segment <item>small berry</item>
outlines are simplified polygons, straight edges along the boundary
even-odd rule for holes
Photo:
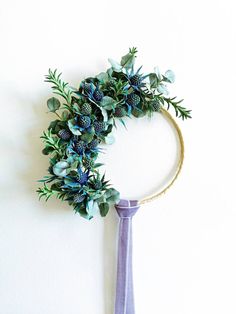
[[[141,99],[140,98],[137,94],[133,93],[132,93],[128,95],[127,98],[127,103],[131,106],[137,106],[140,102]]]
[[[127,112],[126,112],[125,108],[121,107],[119,107],[115,109],[114,116],[117,117],[121,117],[119,118],[126,116]]]
[[[81,110],[80,110],[82,114],[86,115],[90,115],[92,111],[92,108],[90,104],[89,103],[85,103],[81,106]]]
[[[94,123],[94,127],[95,133],[99,133],[103,132],[106,128],[106,123],[104,122],[99,121],[95,121]]]
[[[134,75],[131,77],[130,76],[130,81],[131,85],[135,86],[139,86],[140,85],[142,81],[140,76],[136,74]]]
[[[84,201],[85,197],[85,195],[82,195],[78,193],[79,194],[75,194],[74,199],[73,198],[74,203],[80,203]]]
[[[104,95],[103,96],[103,92],[97,89],[96,89],[93,94],[93,99],[94,97],[95,101],[101,101]]]
[[[69,140],[71,137],[71,132],[70,134],[69,130],[63,129],[59,131],[58,134],[59,137],[64,140]]]
[[[80,141],[75,142],[74,147],[75,147],[75,151],[79,154],[83,153],[83,152],[85,148],[85,146],[86,146],[84,141],[80,140]]]
[[[78,123],[80,127],[84,128],[88,128],[90,126],[91,122],[91,120],[89,116],[80,116],[78,120]]]

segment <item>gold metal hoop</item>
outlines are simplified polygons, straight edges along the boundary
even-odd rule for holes
[[[139,201],[139,204],[144,204],[151,201],[156,199],[165,193],[174,183],[177,179],[181,171],[183,165],[184,157],[184,142],[182,133],[177,123],[167,110],[166,110],[162,108],[161,111],[161,112],[169,121],[172,125],[176,131],[178,136],[180,148],[180,155],[176,170],[172,178],[163,189],[152,194],[146,197],[145,197]]]

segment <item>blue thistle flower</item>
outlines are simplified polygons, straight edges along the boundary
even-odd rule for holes
[[[145,87],[145,83],[143,81],[150,75],[144,75],[139,73],[142,67],[142,66],[135,72],[134,73],[134,68],[132,67],[129,73],[127,70],[126,76],[129,82],[129,85],[135,90],[139,90],[143,87]]]
[[[86,196],[83,194],[78,193],[76,194],[75,194],[73,199],[74,203],[82,203],[85,199]]]
[[[106,127],[106,123],[103,121],[95,121],[93,125],[94,127],[95,133],[98,134],[104,131],[105,131]]]
[[[96,103],[96,102],[100,102],[104,96],[103,92],[100,90],[98,86],[96,86],[92,83],[82,82],[81,85],[81,87],[83,91],[84,96],[88,97],[91,100]]]
[[[94,139],[88,144],[88,148],[91,150],[97,150],[97,146],[98,146],[100,141],[98,139]]]
[[[78,175],[76,177],[77,182],[81,184],[82,185],[86,184],[89,178],[89,171],[83,172],[79,167],[77,171],[78,173]]]
[[[78,142],[77,140],[74,144],[74,147],[75,151],[79,154],[83,154],[86,147],[86,143],[84,141],[80,140]]]
[[[134,93],[132,93],[128,95],[127,98],[126,102],[129,106],[134,107],[135,107],[139,104],[141,100],[140,96]]]
[[[78,117],[78,124],[82,129],[86,129],[90,127],[91,121],[91,120],[89,116],[84,116],[82,115]]]
[[[104,95],[102,91],[100,90],[99,89],[97,86],[93,94],[93,99],[96,101],[100,102],[102,99]]]

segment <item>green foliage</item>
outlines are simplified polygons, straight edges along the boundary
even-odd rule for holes
[[[101,106],[102,107],[107,110],[111,110],[115,108],[115,106],[117,103],[118,102],[109,96],[105,96],[105,98],[104,96],[100,104]]]
[[[120,72],[122,71],[122,67],[119,63],[114,60],[109,58],[108,60],[110,63],[112,67],[113,71]]]
[[[54,174],[58,177],[66,177],[66,175],[67,175],[69,171],[68,171],[70,167],[70,164],[66,161],[60,161],[58,162],[54,165],[53,170]]]
[[[55,94],[59,95],[65,99],[67,103],[67,104],[71,104],[71,100],[72,94],[73,91],[69,88],[68,83],[63,82],[61,79],[61,75],[62,73],[57,74],[57,70],[52,71],[50,68],[47,76],[46,74],[46,77],[45,82],[48,82],[52,84],[52,88]]]
[[[68,122],[68,126],[70,130],[73,134],[78,136],[78,135],[82,134],[81,133],[79,129],[76,121],[74,117],[72,120],[71,118]]]
[[[71,87],[61,79],[61,74],[49,69],[46,81],[52,84],[53,93],[60,96],[64,102],[54,97],[48,98],[47,105],[49,111],[57,115],[57,119],[51,122],[48,128],[41,137],[45,145],[42,154],[50,156],[48,169],[49,175],[44,176],[40,181],[44,186],[38,189],[39,197],[48,200],[51,196],[55,196],[59,199],[66,202],[73,207],[74,211],[89,220],[99,212],[102,217],[106,216],[110,207],[119,201],[120,195],[118,191],[112,187],[98,169],[103,165],[96,160],[102,151],[100,143],[110,144],[114,143],[113,128],[116,127],[117,121],[124,125],[127,118],[139,118],[146,115],[150,117],[157,112],[161,112],[161,108],[173,109],[177,117],[184,119],[191,118],[191,111],[182,106],[182,100],[178,101],[175,97],[167,97],[168,93],[167,85],[175,81],[175,75],[170,69],[163,74],[157,68],[147,75],[140,74],[141,67],[135,72],[134,67],[137,52],[137,48],[132,48],[122,57],[120,62],[109,59],[111,66],[106,72],[101,72],[97,76],[87,78],[81,82],[78,89]]]
[[[156,89],[158,87],[159,81],[158,77],[157,77],[156,73],[150,73],[149,76],[150,84],[150,88],[152,89]]]
[[[104,217],[106,216],[109,210],[109,204],[107,203],[100,203],[99,206],[101,216]]]
[[[57,98],[53,97],[49,99],[48,98],[47,105],[50,112],[56,112],[60,107],[60,102]]]
[[[57,137],[52,135],[52,133],[51,129],[48,130],[43,132],[43,135],[39,138],[43,138],[42,139],[45,144],[45,149],[46,149],[51,153],[55,153],[59,155],[61,158],[64,154],[64,150],[65,146],[63,145],[61,145],[61,140]]]
[[[42,188],[38,188],[37,192],[39,195],[39,200],[43,197],[45,197],[46,202],[51,196],[52,196],[56,194],[57,194],[57,192],[53,190],[45,184],[44,185]]]
[[[129,51],[130,52],[121,58],[121,63],[120,63],[122,67],[123,68],[127,69],[127,70],[132,68],[134,64],[135,59],[137,51],[137,49],[135,48],[130,48]]]
[[[190,118],[191,118],[191,110],[186,109],[186,108],[179,105],[184,100],[176,101],[175,102],[176,97],[172,98],[163,98],[164,102],[168,105],[167,106],[168,111],[170,106],[172,106],[173,107],[175,111],[176,117],[180,117],[183,120]]]

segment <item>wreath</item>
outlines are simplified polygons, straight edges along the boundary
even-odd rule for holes
[[[67,201],[73,208],[75,212],[88,219],[93,218],[98,211],[103,217],[107,215],[110,205],[117,203],[120,197],[119,191],[115,190],[99,171],[100,163],[96,162],[99,154],[102,150],[101,143],[111,144],[115,141],[112,132],[119,122],[125,126],[126,118],[147,116],[151,117],[155,112],[161,112],[164,107],[168,110],[172,107],[176,116],[184,120],[191,117],[191,110],[188,110],[181,105],[182,100],[177,100],[168,96],[167,83],[175,82],[175,74],[170,70],[161,75],[157,67],[153,72],[145,75],[141,72],[142,66],[135,70],[134,65],[137,52],[137,48],[131,48],[127,54],[122,57],[120,63],[108,58],[111,66],[107,71],[85,79],[80,83],[78,88],[73,88],[61,79],[61,72],[49,70],[45,80],[52,84],[53,93],[60,96],[61,101],[54,97],[48,99],[47,106],[50,112],[55,114],[57,118],[51,122],[48,128],[41,137],[45,146],[42,153],[50,156],[48,174],[42,178],[43,187],[38,188],[39,199],[45,197],[46,201],[53,195],[63,201]]]

